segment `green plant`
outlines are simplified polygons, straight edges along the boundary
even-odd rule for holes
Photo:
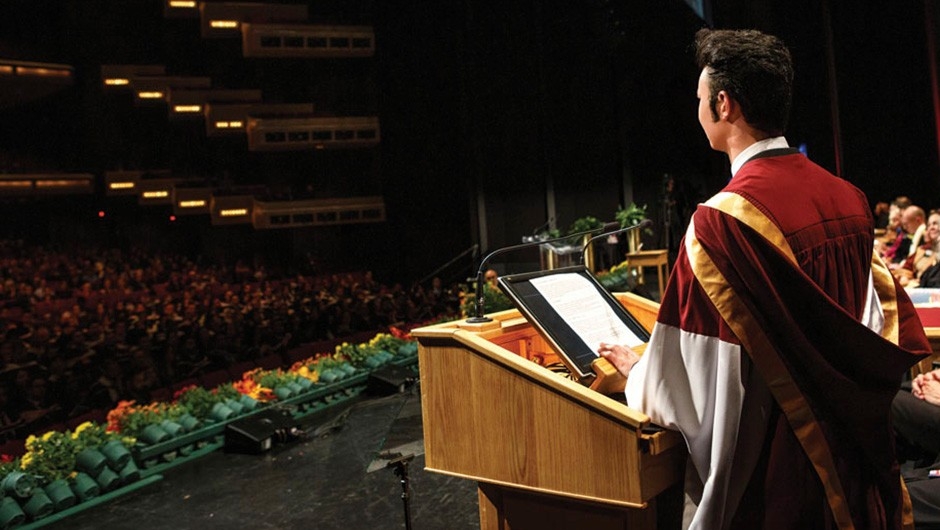
[[[585,216],[574,221],[570,226],[567,234],[570,235],[600,228],[604,226],[604,223],[592,216]]]
[[[549,228],[547,227],[541,230],[540,230],[534,235],[536,239],[541,240],[552,239],[557,238],[561,236],[561,232],[556,228]]]
[[[193,416],[201,420],[208,418],[213,407],[217,403],[224,402],[227,396],[224,395],[216,389],[212,390],[197,386],[191,386],[181,391],[177,397],[176,404]]]
[[[107,430],[106,425],[94,423],[89,421],[81,424],[76,427],[71,436],[75,442],[77,451],[81,450],[88,447],[99,447],[113,440],[119,440],[127,446],[133,446],[136,441],[134,438],[124,437],[117,433],[111,432]]]
[[[499,289],[485,283],[483,286],[484,300],[484,313],[490,313],[513,308],[515,304]],[[464,318],[476,315],[476,296],[469,294],[463,298],[461,306],[461,311]]]
[[[620,223],[621,228],[624,228],[638,224],[647,218],[647,205],[639,206],[635,203],[631,203],[628,207],[624,208],[621,205],[615,213],[615,220]],[[642,231],[647,234],[653,234],[652,228],[647,227]]]
[[[287,372],[281,369],[276,369],[260,373],[256,381],[261,386],[266,388],[273,389],[283,386],[296,381],[300,375],[292,372]]]
[[[336,354],[333,356],[348,359],[349,363],[357,367],[364,367],[370,369],[375,368],[391,359],[397,351],[397,347],[387,349],[394,337],[384,338],[380,338],[377,336],[368,342],[356,344],[344,343],[336,347]],[[322,380],[324,371],[320,370]]]
[[[387,351],[393,354],[398,353],[399,348],[407,342],[403,339],[388,333],[380,333],[370,340],[369,344],[377,348],[377,349]]]

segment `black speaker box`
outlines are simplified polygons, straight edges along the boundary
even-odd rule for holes
[[[261,453],[271,449],[274,444],[286,441],[293,438],[293,430],[298,423],[287,410],[271,409],[261,411],[245,418],[228,423],[225,428],[224,435],[225,451],[232,452],[254,454]]]
[[[388,395],[402,392],[416,380],[415,375],[410,369],[393,365],[388,365],[371,373],[368,379],[367,388],[370,393],[377,395]]]

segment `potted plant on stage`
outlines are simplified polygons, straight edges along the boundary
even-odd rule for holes
[[[136,444],[136,439],[132,437],[123,437],[117,433],[109,432],[105,426],[90,422],[85,422],[77,426],[72,436],[78,451],[76,455],[76,467],[86,471],[96,471],[93,475],[103,491],[109,491],[121,485],[136,481],[140,476],[139,471],[129,449]]]
[[[627,208],[619,207],[615,214],[615,220],[620,223],[621,229],[638,224],[647,218],[647,205],[639,206],[635,203],[631,203]],[[640,231],[634,230],[627,233],[628,252],[633,253],[639,251],[642,247]],[[654,232],[649,228],[645,228],[642,232],[650,235]]]
[[[5,461],[0,466],[0,528],[12,528],[21,524],[26,521],[26,515],[17,501],[14,497],[6,494],[2,489],[2,484],[10,473],[15,472],[20,473],[18,462],[14,461]]]
[[[29,501],[24,503],[24,511],[33,519],[44,517],[57,509],[63,509],[76,503],[77,499],[82,499],[81,493],[75,489],[77,475],[82,474],[76,468],[76,456],[81,447],[77,445],[70,432],[49,431],[41,436],[30,435],[25,442],[26,453],[20,459],[20,469],[35,478],[35,489],[30,494]],[[64,482],[72,494],[63,487]],[[97,490],[88,496],[97,495]]]
[[[583,260],[585,267],[589,270],[594,270],[594,252],[593,245],[586,246],[594,234],[589,234],[581,236],[579,240],[572,241],[569,253],[577,257],[577,261],[569,258],[567,265],[574,265],[581,262],[581,253],[583,249]],[[587,216],[575,220],[572,224],[568,231],[569,235],[583,232],[591,230],[597,230],[598,234],[605,224],[593,216]]]

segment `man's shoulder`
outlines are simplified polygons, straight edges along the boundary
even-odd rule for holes
[[[817,196],[835,200],[854,199],[867,203],[863,192],[847,180],[835,175],[800,153],[758,158],[747,162],[723,190],[774,202],[791,200],[797,197]]]

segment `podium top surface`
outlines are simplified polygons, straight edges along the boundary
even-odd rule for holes
[[[538,333],[518,310],[512,309],[487,315],[494,321],[482,324],[468,324],[461,320],[415,329],[410,333],[421,343],[432,339],[445,339],[452,340],[466,347],[477,355],[482,356],[537,383],[543,387],[577,402],[587,408],[640,431],[651,426],[651,420],[647,415],[609,397],[599,393],[577,382],[565,378],[494,343],[503,334],[512,333],[530,330],[532,335]]]

